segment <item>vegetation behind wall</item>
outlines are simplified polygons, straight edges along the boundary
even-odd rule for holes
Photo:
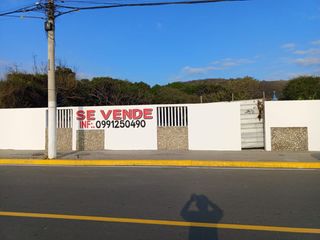
[[[175,82],[160,86],[161,85],[150,86],[143,82],[132,82],[125,80],[116,79],[109,77],[95,77],[90,80],[86,79],[77,80],[75,72],[68,67],[58,66],[56,70],[57,104],[59,107],[64,106],[89,106],[112,105],[164,104],[187,103],[212,102],[262,98],[264,93],[267,99],[271,99],[274,91],[279,99],[292,100],[315,99],[320,99],[320,77],[306,76],[298,77],[288,81],[260,81],[250,77],[227,79],[207,79],[184,82]],[[47,75],[43,73],[27,73],[15,70],[8,72],[5,80],[0,81],[0,107],[4,108],[47,107]]]

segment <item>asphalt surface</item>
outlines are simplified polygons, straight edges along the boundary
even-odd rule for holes
[[[147,219],[236,224],[261,225],[300,228],[320,228],[320,170],[215,169],[189,168],[101,167],[28,167],[0,166],[0,211],[65,214]],[[249,240],[253,239],[264,240],[276,239],[287,240],[315,240],[320,238],[319,234],[290,233],[271,231],[256,231],[213,228],[202,228],[139,224],[135,223],[117,223],[55,219],[39,219],[23,217],[10,217],[0,216],[0,240],[23,239],[44,239],[48,240],[65,239],[85,240],[90,239],[154,239],[172,239],[205,240],[209,239],[230,240]],[[210,206],[205,212],[200,210],[206,204]],[[191,204],[190,199],[194,200]]]

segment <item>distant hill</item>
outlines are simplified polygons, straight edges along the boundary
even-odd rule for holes
[[[271,99],[275,90],[277,98],[282,98],[284,89],[289,81],[285,80],[271,81],[260,81],[255,79],[251,77],[246,77],[242,78],[232,78],[228,79],[218,78],[214,78],[194,80],[183,82],[174,82],[162,87],[169,87],[178,89],[185,93],[193,95],[201,96],[208,101],[222,101],[231,100],[231,96],[233,95],[235,100],[240,100],[256,98],[262,98],[264,93],[267,99]]]

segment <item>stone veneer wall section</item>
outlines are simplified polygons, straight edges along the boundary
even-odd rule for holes
[[[157,134],[158,150],[188,150],[188,128],[186,127],[158,127],[157,130]]]
[[[104,150],[104,130],[77,130],[77,150]]]
[[[308,128],[306,127],[274,127],[272,128],[271,129],[271,145],[272,151],[308,151]]]
[[[72,128],[57,128],[57,151],[72,151]],[[45,148],[47,151],[48,147],[48,132],[46,128],[46,141]]]

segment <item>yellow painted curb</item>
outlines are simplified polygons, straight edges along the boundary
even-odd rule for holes
[[[242,230],[265,231],[280,232],[295,233],[316,234],[320,234],[320,229],[316,228],[297,228],[289,227],[269,226],[251,225],[233,224],[215,223],[193,222],[189,222],[169,220],[142,219],[110,217],[79,215],[53,214],[43,213],[12,212],[0,211],[0,216],[9,217],[23,217],[36,218],[59,219],[69,220],[92,221],[104,222],[125,223],[145,224],[158,225],[174,226],[185,227],[193,227],[216,228],[225,229]]]
[[[282,162],[262,161],[258,162],[256,161],[227,161],[205,160],[75,160],[57,159],[53,160],[31,159],[0,159],[0,165],[36,165],[59,166],[154,166],[187,167],[228,167],[251,168],[293,168],[316,169],[320,169],[320,162]]]

